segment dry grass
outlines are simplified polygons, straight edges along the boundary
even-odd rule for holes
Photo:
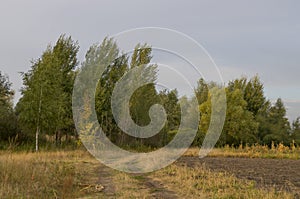
[[[0,198],[39,198],[80,198],[84,199],[93,198],[108,198],[103,189],[97,190],[96,186],[103,188],[99,181],[99,168],[104,167],[87,152],[79,150],[78,151],[58,152],[23,153],[13,153],[5,151],[0,151]],[[139,179],[125,173],[109,169],[111,181],[114,191],[113,198],[143,198],[150,194],[142,183],[141,184]]]
[[[238,179],[232,175],[222,172],[213,172],[200,166],[195,169],[182,166],[178,166],[172,165],[162,170],[152,174],[153,178],[157,178],[167,187],[172,190],[176,190],[176,193],[182,198],[256,198],[277,199],[293,198],[293,195],[285,192],[276,192],[274,189],[270,190],[257,189],[255,186],[255,182],[251,181],[244,180]]]
[[[90,173],[95,174],[95,170],[99,164],[89,156],[86,152],[80,151],[75,151],[71,152],[53,152],[31,153],[16,153],[0,152],[0,198],[70,198],[79,197],[83,195],[86,195],[89,190],[83,189],[89,185],[97,182],[97,178]]]
[[[267,146],[256,145],[250,146],[247,145],[245,146],[240,145],[238,148],[228,146],[228,145],[223,148],[218,148],[214,149],[210,152],[208,156],[213,157],[234,157],[255,158],[270,158],[291,159],[300,159],[300,147],[294,147],[296,146],[292,143],[290,147],[279,144],[276,148],[273,144],[271,148]],[[199,148],[191,148],[183,155],[188,156],[192,156],[194,157],[199,156]]]
[[[123,199],[132,198],[149,198],[149,191],[141,182],[142,178],[139,178],[132,175],[121,172],[117,172],[116,170],[114,177],[113,178],[113,182],[115,186],[116,198],[125,198]]]
[[[103,191],[95,189],[99,182],[99,172],[100,164],[85,151],[77,150],[79,151],[57,152],[25,153],[12,153],[5,151],[0,152],[0,198],[99,198],[108,198]],[[109,175],[114,191],[113,198],[151,198],[151,194],[153,190],[149,190],[149,187],[145,186],[145,178],[149,178],[159,182],[167,189],[174,192],[179,195],[179,198],[292,198],[292,196],[284,192],[277,192],[273,190],[267,190],[257,189],[253,181],[240,180],[229,174],[210,171],[200,166],[195,169],[179,166],[172,165],[164,169],[147,175],[137,176],[128,174],[108,169]],[[195,155],[197,150],[192,148],[187,155]],[[228,151],[233,150],[229,147]]]

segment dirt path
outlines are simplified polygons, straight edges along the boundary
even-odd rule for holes
[[[99,174],[98,172],[99,178],[98,182],[103,186],[103,190],[102,193],[108,198],[114,198],[116,197],[115,188],[112,179],[112,169],[103,165],[101,165],[99,169]]]
[[[146,174],[139,175],[131,174],[134,178],[136,178],[140,179],[141,186],[145,187],[148,190],[149,194],[150,195],[145,198],[166,199],[176,199],[178,198],[175,192],[172,191],[165,187],[159,180],[160,179],[153,179],[151,178]]]
[[[138,183],[131,186],[134,186],[132,191],[140,192],[140,196],[138,196],[142,198],[153,199],[174,199],[178,198],[175,192],[169,190],[158,180],[160,179],[154,179],[150,178],[148,174],[128,174],[128,177],[138,180]],[[101,195],[102,197],[100,198],[118,198],[118,193],[117,195],[116,190],[118,187],[120,192],[121,191],[117,184],[115,184],[113,179],[115,174],[116,175],[117,175],[115,171],[110,168],[103,165],[100,165],[98,172],[99,178],[98,182],[103,188]],[[142,195],[142,192],[147,193],[146,195]],[[124,190],[122,191],[127,191],[128,190]]]
[[[266,188],[273,187],[279,190],[283,190],[295,193],[300,194],[300,160],[275,159],[245,158],[235,158],[213,157],[208,157],[201,159],[197,157],[183,157],[178,160],[176,164],[185,165],[192,167],[197,167],[197,165],[201,164],[214,171],[225,171],[234,174],[236,177],[256,181],[258,187],[262,187]]]

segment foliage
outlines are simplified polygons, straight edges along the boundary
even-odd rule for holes
[[[12,84],[9,81],[8,77],[4,75],[3,75],[0,70],[0,140],[7,141],[11,138],[15,137],[17,133],[17,127],[16,118],[13,109],[13,104],[12,100],[14,95],[14,91],[11,88]]]
[[[288,120],[286,117],[286,110],[283,103],[281,99],[279,97],[276,102],[269,110],[265,123],[269,125],[269,132],[271,133],[266,134],[263,138],[263,143],[269,144],[269,145],[273,142],[275,142],[275,144],[280,144],[278,143],[282,142],[287,145],[290,143],[289,135],[290,129],[290,125]]]
[[[270,146],[273,141],[277,146],[281,142],[288,146],[292,139],[297,139],[297,122],[294,127],[295,134],[291,134],[290,125],[286,117],[286,111],[282,100],[280,99],[273,105],[264,97],[263,85],[257,76],[256,76],[249,80],[244,77],[229,82],[226,88],[227,102],[227,108],[225,124],[220,138],[218,142],[218,146],[223,146],[226,144],[238,146],[240,143],[255,144],[253,143],[267,144]],[[198,88],[195,89],[197,98],[200,103],[199,109],[201,114],[201,119],[197,136],[198,139],[194,142],[194,145],[199,146],[202,141],[209,126],[211,117],[211,92],[217,92],[210,84],[205,83],[203,79],[199,79]]]
[[[255,121],[251,112],[246,109],[248,103],[244,100],[241,89],[236,88],[233,90],[228,88],[226,89],[227,101],[227,106],[225,123],[219,141],[219,145],[223,145],[226,143],[231,145],[232,144],[237,145],[242,142],[245,143],[251,143],[251,144],[256,142],[256,136],[258,125]],[[211,115],[211,93],[208,93],[208,100],[200,106],[201,118],[200,126],[199,128],[201,132],[206,132],[209,126]],[[219,92],[218,89],[212,89],[210,92]],[[213,94],[217,95],[216,93]]]
[[[87,84],[92,84],[95,79],[99,80],[96,88],[95,101],[95,108],[98,120],[103,130],[112,142],[123,147],[156,148],[166,145],[176,134],[180,126],[182,113],[192,118],[196,116],[192,114],[195,108],[199,109],[201,119],[196,137],[193,146],[201,146],[210,123],[211,117],[212,95],[220,96],[219,85],[215,82],[206,83],[203,78],[199,79],[195,92],[195,97],[180,96],[176,90],[158,90],[155,84],[157,77],[158,69],[157,65],[151,63],[152,55],[152,48],[147,44],[137,44],[132,53],[125,54],[121,53],[116,42],[111,38],[105,38],[100,45],[96,44],[90,47],[81,68],[75,69],[78,64],[77,55],[79,48],[78,43],[62,34],[53,47],[49,45],[40,58],[32,62],[31,69],[22,75],[23,81],[22,96],[14,111],[12,101],[14,93],[11,89],[11,84],[6,76],[0,74],[0,141],[16,140],[16,135],[20,141],[32,141],[35,133],[42,135],[41,140],[47,141],[46,136],[55,137],[55,143],[60,144],[63,135],[67,140],[72,136],[77,137],[73,121],[72,106],[72,95],[74,81],[77,73],[82,71],[84,67],[91,68],[105,64],[104,71],[87,70],[85,74]],[[217,144],[222,147],[227,144],[237,146],[241,144],[267,144],[270,148],[273,142],[276,146],[282,143],[288,146],[294,139],[295,145],[300,145],[300,118],[293,122],[291,126],[286,116],[286,111],[283,101],[279,99],[273,104],[265,97],[263,84],[257,75],[250,79],[243,77],[232,80],[226,86],[227,107],[225,123],[221,136]],[[135,90],[129,101],[130,116],[136,125],[145,126],[151,123],[149,115],[150,108],[156,104],[162,104],[167,115],[167,121],[160,132],[153,137],[145,139],[135,138],[122,131],[119,127],[112,112],[111,101],[114,89],[119,81],[133,69],[138,69],[134,79],[129,82],[130,86],[136,86],[139,78],[147,79],[148,84],[142,86]],[[93,94],[82,96],[80,103],[86,108]],[[82,124],[83,128],[92,129],[94,124]],[[193,100],[198,100],[199,107],[191,107]],[[91,116],[91,109],[85,115],[86,119]],[[124,88],[126,94],[126,85],[120,85]],[[127,120],[123,120],[124,124],[127,125]],[[121,112],[121,107],[116,108]]]
[[[75,75],[74,70],[77,64],[77,60],[78,44],[69,37],[62,35],[58,40],[54,47],[49,46],[43,54],[38,60],[32,62],[32,67],[27,73],[23,73],[23,80],[22,97],[17,105],[17,111],[20,125],[23,131],[29,134],[33,134],[36,129],[48,134],[49,135],[56,135],[56,141],[60,141],[62,132],[66,133],[71,133],[74,128],[71,109],[71,100],[72,90]]]
[[[292,132],[291,137],[294,142],[299,146],[300,146],[300,117],[298,117],[292,124]]]

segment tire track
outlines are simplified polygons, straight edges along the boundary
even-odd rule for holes
[[[113,183],[112,176],[111,168],[107,167],[103,165],[101,165],[98,172],[99,178],[98,182],[104,187],[102,193],[108,198],[116,198],[116,194],[115,187]]]
[[[159,181],[159,179],[155,179],[151,178],[146,174],[131,174],[132,177],[139,180],[140,181],[140,185],[147,189],[149,193],[149,195],[144,198],[164,199],[177,199],[178,197],[174,191],[170,190],[164,186],[162,182]]]

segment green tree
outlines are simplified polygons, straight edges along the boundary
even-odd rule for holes
[[[243,98],[247,103],[246,109],[251,112],[252,112],[254,117],[256,117],[259,112],[260,111],[265,108],[265,104],[267,103],[266,99],[264,95],[264,88],[258,76],[256,75],[248,81],[247,78],[243,77],[239,79],[235,79],[234,81],[230,81],[228,84],[228,89],[232,91],[236,89],[240,89],[242,93],[243,97]]]
[[[14,137],[16,136],[17,132],[17,128],[16,119],[13,108],[13,104],[12,99],[13,101],[14,92],[11,88],[12,84],[9,81],[8,77],[4,75],[3,75],[0,70],[0,141],[8,141],[9,138]]]
[[[112,114],[111,103],[112,92],[113,92],[115,85],[119,79],[123,76],[128,69],[128,58],[126,55],[122,55],[121,57],[115,58],[112,64],[107,67],[99,81],[96,92],[96,110],[98,118],[103,130],[106,134],[113,142],[117,142],[117,140],[121,132],[118,127],[116,123]]]
[[[152,83],[144,86],[136,90],[134,94],[131,99],[131,105],[130,109],[133,120],[139,125],[144,126],[149,124],[150,120],[148,112],[152,105],[159,102],[158,99],[157,94],[154,83],[157,77],[157,65],[150,65],[145,69],[148,69],[147,75],[144,75],[143,78],[149,78]],[[143,65],[148,65],[152,59],[151,54],[152,50],[151,47],[146,44],[142,45],[138,44],[135,48],[130,63],[131,69],[136,67],[140,67]],[[142,77],[138,74],[137,75],[138,77]]]
[[[72,87],[74,79],[74,73],[73,71],[77,64],[77,60],[76,56],[78,51],[78,44],[69,37],[62,36],[57,40],[55,47],[48,46],[46,50],[38,60],[32,62],[32,67],[27,73],[23,73],[23,80],[22,97],[17,106],[17,111],[19,114],[19,120],[23,131],[25,131],[30,134],[35,130],[36,144],[36,150],[38,150],[38,144],[40,132],[50,135],[56,135],[57,141],[60,140],[60,132],[63,130],[69,129],[70,126],[74,126],[71,119],[71,103]]]
[[[55,131],[56,143],[60,143],[62,134],[66,135],[68,138],[68,135],[74,135],[75,129],[73,120],[72,107],[72,98],[73,86],[76,74],[75,69],[78,64],[77,56],[79,48],[78,42],[73,41],[71,37],[67,37],[63,34],[58,40],[53,48],[52,57],[52,64],[51,64],[58,76],[56,80],[58,80],[58,86],[61,90],[59,97],[61,102],[58,107],[59,113],[59,117],[58,115],[59,122]]]
[[[226,117],[225,122],[221,136],[217,144],[222,147],[224,144],[237,145],[241,143],[246,143],[251,144],[256,142],[256,136],[258,125],[255,121],[253,116],[251,112],[246,109],[247,103],[243,97],[243,92],[238,88],[234,88],[232,91],[232,88],[226,88],[227,104]],[[200,106],[201,120],[199,128],[201,132],[207,132],[210,123],[211,115],[211,93],[209,93],[207,101]],[[209,92],[216,92],[213,94],[217,96],[218,89],[213,89]]]
[[[97,132],[96,127],[99,121],[99,123],[104,133],[114,142],[119,132],[119,129],[113,130],[117,127],[113,119],[111,111],[111,95],[116,82],[113,80],[121,73],[119,65],[122,61],[118,58],[119,54],[119,50],[115,41],[111,38],[105,38],[101,44],[96,44],[92,45],[86,54],[85,59],[78,71],[79,75],[77,76],[76,85],[76,90],[74,90],[76,98],[73,102],[74,106],[74,114],[82,118],[82,121],[78,121],[78,117],[73,119],[77,121],[81,140],[88,142],[88,145],[98,144],[102,144],[101,141],[95,138]],[[95,109],[98,121],[94,121],[94,114],[93,109]],[[94,90],[97,80],[96,91]],[[94,101],[91,100],[95,97]]]
[[[197,85],[197,87],[193,90],[195,90],[196,98],[197,96],[198,104],[200,105],[207,101],[208,98],[209,86],[202,77],[198,82]]]
[[[286,110],[282,100],[278,98],[274,105],[270,107],[266,119],[263,121],[265,126],[266,124],[268,128],[267,127],[268,132],[264,134],[263,138],[262,139],[265,144],[269,144],[270,145],[273,141],[275,144],[284,143],[285,145],[289,145],[290,141],[291,141],[289,136],[291,128],[290,129],[290,124],[286,116]]]
[[[176,89],[175,90],[167,91],[169,90],[164,90],[159,93],[159,98],[160,96],[161,103],[164,107],[166,111],[167,115],[167,124],[166,124],[168,131],[178,130],[180,123],[180,114],[181,116],[180,110],[180,106],[179,104],[178,93]]]
[[[294,140],[294,141],[299,147],[300,143],[300,117],[298,117],[292,124],[292,130],[291,139]]]
[[[152,105],[160,103],[159,96],[156,90],[155,86],[155,82],[157,78],[157,65],[153,64],[150,64],[152,57],[152,49],[149,45],[145,44],[137,44],[135,48],[131,57],[130,65],[130,69],[134,69],[136,67],[143,68],[143,70],[137,70],[140,73],[144,70],[147,71],[141,74],[136,74],[136,78],[133,79],[132,84],[136,84],[135,81],[139,81],[139,78],[143,78],[147,79],[147,82],[153,82],[143,86],[137,89],[132,96],[130,102],[130,113],[133,120],[137,125],[141,126],[145,126],[149,125],[150,121],[149,112],[150,108]],[[145,144],[155,146],[159,146],[163,145],[163,144],[166,139],[165,132],[161,132],[151,138],[147,139],[135,139],[135,143],[139,145],[143,145]]]
[[[161,141],[162,143],[160,144],[164,145],[168,142],[173,139],[173,138],[176,134],[179,128],[181,117],[181,111],[179,103],[178,94],[177,89],[169,91],[168,90],[164,90],[160,91],[159,96],[160,100],[160,104],[162,104],[166,112],[167,116],[167,120],[165,125],[161,132],[161,137],[162,137]]]
[[[253,113],[247,110],[247,102],[248,101],[244,100],[242,91],[240,89],[236,89],[233,91],[229,91],[227,88],[227,107],[226,118],[224,127],[224,131],[226,135],[226,143],[231,144],[237,145],[241,143],[245,143],[252,144],[257,142],[257,137],[258,123],[254,119]]]
[[[193,143],[194,146],[201,146],[206,134],[207,129],[208,129],[211,113],[211,102],[207,102],[212,98],[208,96],[210,91],[218,88],[220,86],[215,82],[211,82],[207,83],[203,78],[199,78],[201,79],[197,82],[197,86],[194,90],[199,106],[199,108],[205,103],[207,104],[202,107],[202,111],[206,113],[204,114],[200,114],[200,123],[202,119],[203,116],[204,118],[204,119],[203,120],[198,129],[196,137]],[[210,118],[205,118],[207,115]],[[190,116],[193,117],[195,116]]]
[[[270,101],[268,101],[264,95],[264,88],[258,76],[255,76],[248,81],[245,77],[229,82],[228,87],[231,91],[237,88],[241,90],[243,94],[244,99],[247,103],[246,109],[252,113],[256,122],[258,122],[258,132],[257,136],[259,144],[270,144],[271,140],[277,140],[280,138],[277,136],[275,136],[274,131],[277,131],[274,123],[271,115],[271,111],[272,107]]]
[[[134,69],[136,67],[144,67],[145,72],[143,74],[136,74],[130,81],[130,85],[135,86],[140,78],[147,78],[148,82],[153,82],[137,89],[130,98],[129,105],[130,114],[133,121],[140,126],[145,126],[150,123],[149,110],[152,105],[160,102],[159,96],[155,88],[155,84],[157,70],[157,66],[150,64],[152,48],[146,44],[142,45],[138,44],[132,53],[130,63],[129,60],[129,56],[122,54],[120,56],[119,50],[115,42],[111,39],[106,39],[103,44],[95,49],[91,50],[91,52],[96,52],[91,56],[101,57],[101,48],[111,48],[113,57],[112,57],[114,61],[108,65],[100,78],[97,88],[96,95],[96,110],[98,118],[103,130],[110,139],[112,141],[121,145],[129,145],[133,146],[142,145],[160,145],[164,140],[162,133],[153,137],[154,138],[145,139],[133,138],[120,130],[112,114],[111,101],[113,91],[117,83],[130,69]],[[137,73],[142,73],[142,70],[136,70]],[[169,97],[174,97],[171,93]],[[121,112],[121,106],[119,112]]]

